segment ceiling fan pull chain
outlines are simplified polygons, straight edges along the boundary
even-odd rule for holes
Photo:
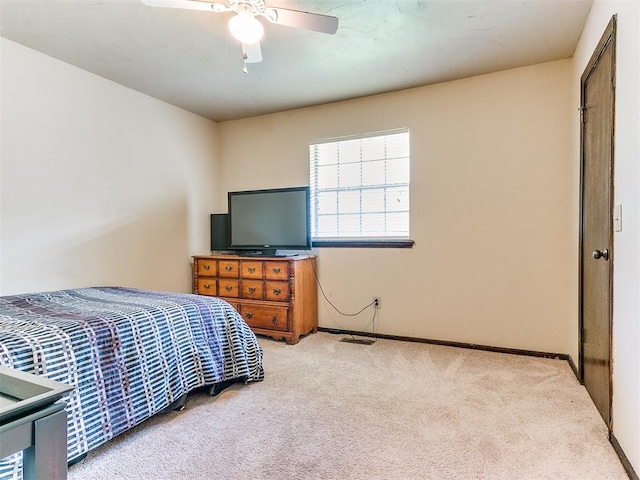
[[[247,64],[247,59],[248,57],[246,53],[243,53],[243,59],[244,65],[243,70],[242,70],[244,74],[246,74],[248,73]]]

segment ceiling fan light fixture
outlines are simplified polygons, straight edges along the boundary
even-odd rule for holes
[[[238,14],[233,17],[229,20],[229,30],[234,37],[242,43],[247,44],[254,44],[262,39],[264,32],[264,27],[253,15],[245,13],[244,11],[239,11]]]

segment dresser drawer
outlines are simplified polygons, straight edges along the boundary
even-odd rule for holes
[[[262,279],[263,273],[263,266],[262,262],[258,261],[241,261],[241,270],[242,278]]]
[[[288,308],[262,305],[254,305],[241,303],[240,308],[241,315],[250,327],[274,330],[287,331],[287,320]]]
[[[289,280],[289,262],[281,261],[276,261],[274,262],[268,262],[265,266],[265,279],[270,280]]]
[[[217,276],[217,261],[212,259],[199,259],[197,262],[197,274],[204,276]]]
[[[222,260],[218,260],[218,276],[228,278],[239,278],[239,261]]]
[[[263,299],[263,284],[262,280],[242,280],[242,298],[261,300]]]
[[[288,302],[290,298],[289,282],[281,281],[266,281],[265,284],[265,300],[271,301],[275,301]]]
[[[226,297],[239,298],[239,282],[236,280],[222,279],[221,277],[218,281],[218,295],[222,297]]]
[[[216,283],[216,279],[214,278],[199,277],[197,281],[197,294],[216,296],[217,294]]]

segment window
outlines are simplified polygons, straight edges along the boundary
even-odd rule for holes
[[[362,244],[369,246],[410,246],[413,242],[409,240],[409,188],[410,164],[409,133],[408,128],[354,137],[322,140],[310,144],[311,229],[314,245],[323,246],[358,246]]]

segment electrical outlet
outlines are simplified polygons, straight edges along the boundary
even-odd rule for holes
[[[373,305],[375,309],[380,309],[381,307],[381,298],[379,297],[373,297],[373,301],[374,303]]]

